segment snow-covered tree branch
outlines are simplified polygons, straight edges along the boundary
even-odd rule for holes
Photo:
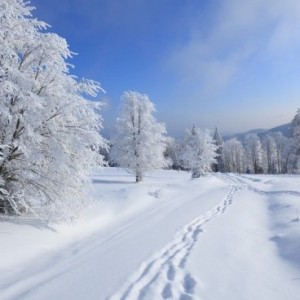
[[[201,176],[205,175],[209,172],[211,172],[211,168],[214,163],[216,163],[217,152],[217,147],[212,138],[211,134],[209,130],[204,131],[194,126],[191,130],[187,130],[183,143],[182,157],[182,161],[184,166],[192,171],[192,178],[197,178]]]
[[[116,134],[113,140],[113,144],[110,156],[112,161],[123,167],[127,168],[133,171],[136,178],[136,182],[142,181],[145,172],[157,169],[159,169],[168,165],[168,161],[164,157],[164,153],[166,146],[166,130],[164,124],[157,122],[153,115],[155,111],[154,105],[146,94],[141,94],[134,91],[126,91],[123,95],[120,116],[117,120],[116,130]]]
[[[66,40],[53,33],[45,32],[46,24],[33,18],[31,12],[33,8],[28,6],[23,0],[2,0],[0,7],[0,112],[0,139],[1,149],[0,172],[1,183],[0,200],[0,211],[6,213],[15,213],[19,214],[25,211],[32,210],[44,217],[55,219],[62,219],[76,215],[81,208],[84,200],[84,187],[92,166],[96,163],[102,164],[102,157],[94,150],[105,146],[105,140],[98,134],[101,128],[102,120],[98,112],[99,105],[91,102],[84,98],[84,94],[95,96],[101,88],[99,84],[93,81],[79,81],[69,73],[69,64],[65,61],[73,55],[68,47]]]

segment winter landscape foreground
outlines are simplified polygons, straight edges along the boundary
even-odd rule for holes
[[[159,171],[148,174],[143,183],[135,184],[133,176],[119,168],[105,168],[95,172],[91,194],[95,201],[75,224],[48,226],[28,216],[17,218],[1,217],[0,280],[0,299],[98,299],[211,299],[215,300],[224,299],[236,300],[249,299],[277,300],[286,299],[300,299],[300,237],[298,216],[300,189],[300,177],[295,175],[250,175],[214,174],[193,180],[187,172]]]

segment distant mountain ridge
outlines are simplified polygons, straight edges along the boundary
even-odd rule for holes
[[[286,124],[284,124],[273,128],[268,131],[273,132],[282,132],[283,135],[287,137],[290,137],[290,125],[292,124],[288,123]]]
[[[246,135],[250,133],[255,133],[261,138],[268,134],[277,132],[281,132],[284,136],[289,137],[290,135],[290,123],[288,123],[269,129],[253,129],[251,130],[246,132],[229,135],[226,135],[223,137],[225,141],[231,138],[236,138],[240,140],[243,140]]]

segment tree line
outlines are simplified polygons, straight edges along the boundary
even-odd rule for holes
[[[286,137],[280,132],[269,133],[260,138],[255,132],[246,134],[243,140],[233,138],[223,141],[217,129],[213,132],[207,129],[204,130],[193,125],[191,129],[187,130],[183,139],[179,141],[167,136],[164,124],[158,123],[153,116],[155,109],[148,95],[130,91],[124,93],[120,115],[117,121],[117,133],[111,141],[111,149],[107,159],[114,164],[132,170],[136,177],[137,182],[141,181],[145,172],[159,168],[168,168],[186,170],[190,171],[192,178],[197,178],[211,172],[225,172],[259,174],[290,174],[299,172],[300,140],[300,109],[296,114],[290,125],[290,137]]]
[[[295,123],[300,114],[298,111],[290,127],[290,137],[286,137],[280,132],[273,132],[266,134],[261,137],[255,133],[250,133],[245,135],[244,139],[240,140],[234,137],[223,141],[217,129],[211,134],[213,142],[216,147],[215,152],[211,153],[215,160],[211,167],[211,172],[228,172],[237,173],[260,174],[291,174],[299,172],[299,137],[296,133],[299,129]],[[182,159],[185,149],[184,145],[187,141],[177,141],[170,139],[167,152],[172,159],[173,163],[172,168],[177,169],[185,169],[186,167]]]

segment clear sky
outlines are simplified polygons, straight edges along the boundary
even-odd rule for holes
[[[71,50],[79,54],[71,61],[75,66],[72,73],[81,77],[91,78],[100,82],[108,94],[99,96],[107,104],[103,111],[105,132],[109,132],[117,116],[120,103],[120,96],[124,90],[134,90],[148,94],[157,107],[157,119],[166,123],[170,135],[179,136],[193,124],[205,128],[213,128],[216,124],[221,132],[238,132],[256,128],[269,128],[290,122],[300,104],[300,0],[294,0],[52,0],[32,0],[31,4],[36,7],[34,15],[52,26],[51,30],[67,40]]]

